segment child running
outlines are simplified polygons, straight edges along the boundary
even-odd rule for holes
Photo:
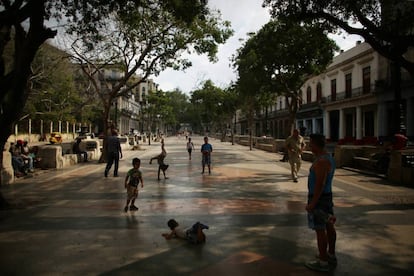
[[[127,212],[128,210],[128,205],[130,211],[136,211],[139,209],[134,204],[138,196],[138,186],[140,181],[141,183],[141,188],[145,187],[144,186],[142,175],[141,171],[139,170],[141,162],[139,158],[134,158],[132,161],[133,168],[129,170],[125,179],[125,189],[127,189],[127,197],[126,206],[124,207],[124,211]]]

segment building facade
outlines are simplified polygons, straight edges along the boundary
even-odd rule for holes
[[[324,73],[310,78],[305,82],[301,89],[303,102],[297,117],[297,128],[306,128],[306,133],[323,133],[330,141],[351,142],[359,143],[372,142],[393,135],[393,131],[394,102],[395,95],[391,77],[391,62],[377,53],[368,43],[358,43],[355,47],[335,57]],[[414,127],[412,119],[414,94],[413,82],[407,72],[402,70],[401,85],[402,89],[401,93],[403,113],[407,115],[403,120],[408,136],[414,136]]]
[[[378,53],[367,43],[358,42],[354,47],[334,57],[332,62],[324,72],[318,75],[309,77],[302,86],[300,90],[301,100],[301,105],[296,115],[296,127],[306,136],[312,133],[323,133],[329,141],[344,143],[374,143],[381,139],[386,139],[395,134],[395,116],[399,116],[399,111],[395,109],[395,101],[396,95],[391,75],[392,63]],[[288,104],[285,96],[278,96],[271,106],[256,113],[253,134],[260,136],[264,134],[277,138],[285,138],[290,134]],[[401,69],[401,107],[403,116],[401,120],[406,130],[406,135],[412,140],[414,136],[414,81],[407,71]],[[238,121],[239,128],[244,135],[242,126],[246,126],[246,120]],[[243,119],[244,115],[240,115],[235,119]],[[412,55],[414,60],[414,53],[409,51],[408,55]]]

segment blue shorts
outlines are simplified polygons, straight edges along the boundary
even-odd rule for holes
[[[208,153],[208,155],[204,155],[203,153],[202,160],[202,164],[205,165],[210,165],[211,163],[211,157]]]
[[[321,230],[326,229],[326,226],[328,222],[328,219],[330,215],[334,215],[333,208],[332,193],[328,193],[330,194],[323,194],[320,198],[317,204],[312,212],[308,212],[308,227],[314,230]],[[309,203],[313,196],[309,196],[308,199],[308,203]]]

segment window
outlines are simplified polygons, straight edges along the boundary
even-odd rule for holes
[[[317,89],[317,101],[320,102],[322,98],[322,86],[320,82],[317,84],[316,91]]]
[[[370,66],[363,68],[363,94],[367,94],[371,92],[371,73]]]
[[[345,98],[351,98],[352,96],[352,74],[350,73],[345,75]]]
[[[336,101],[336,79],[332,79],[331,82],[331,101]]]
[[[311,102],[312,94],[311,88],[312,87],[308,86],[307,91],[307,103],[310,103]]]

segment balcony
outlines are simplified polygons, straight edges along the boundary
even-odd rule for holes
[[[376,88],[375,84],[374,84],[370,86],[369,92],[364,92],[362,87],[355,88],[353,89],[349,92],[341,92],[336,94],[336,97],[332,97],[332,95],[327,96],[322,98],[322,102],[325,103],[330,103],[343,101],[351,99],[354,99],[369,95],[374,95],[376,90],[374,89]]]

